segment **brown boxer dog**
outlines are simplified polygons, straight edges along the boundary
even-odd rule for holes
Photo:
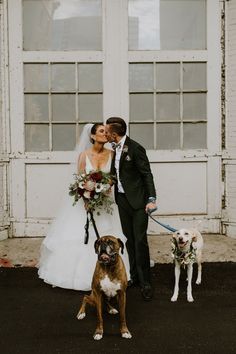
[[[92,290],[90,295],[85,295],[83,299],[82,305],[77,315],[78,320],[83,319],[86,315],[85,311],[87,303],[97,308],[97,326],[93,337],[96,341],[102,339],[103,335],[102,299],[105,298],[109,314],[115,314],[119,312],[109,303],[111,298],[116,297],[118,301],[120,314],[120,330],[122,338],[132,338],[131,334],[128,329],[126,323],[125,309],[126,305],[126,299],[127,277],[125,267],[122,259],[119,253],[120,248],[123,255],[124,243],[119,239],[110,235],[108,236],[104,236],[97,240],[96,240],[94,245],[96,254],[98,254],[98,258],[92,280]]]

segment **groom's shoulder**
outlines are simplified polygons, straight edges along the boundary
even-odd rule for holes
[[[144,150],[146,149],[138,142],[128,137],[127,136],[128,140],[128,141],[131,147],[132,146],[134,149],[137,148]]]

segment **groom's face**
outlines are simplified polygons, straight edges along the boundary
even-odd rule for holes
[[[110,125],[108,124],[106,124],[105,129],[105,134],[107,139],[110,143],[113,142],[117,142],[117,134],[113,132],[112,133],[112,129]]]

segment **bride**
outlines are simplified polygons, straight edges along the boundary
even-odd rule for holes
[[[96,235],[91,224],[89,228],[89,240],[87,244],[84,244],[84,237],[85,233],[84,226],[86,222],[87,215],[82,198],[78,201],[76,205],[72,206],[73,202],[72,198],[68,194],[58,215],[52,224],[50,229],[42,244],[38,271],[39,277],[49,284],[63,288],[87,291],[91,289],[91,282],[97,259],[94,248],[94,243],[96,239]],[[84,172],[88,173],[95,170],[101,170],[109,173],[111,164],[113,151],[103,147],[107,141],[105,134],[105,126],[101,123],[95,124],[86,124],[81,135],[79,144],[77,149],[78,153],[77,172],[79,173]],[[112,215],[108,214],[103,209],[98,216],[94,213],[96,225],[100,235],[113,235],[121,239],[125,245],[126,239],[122,232],[118,211],[116,204],[112,205],[113,211]],[[128,279],[129,277],[129,264],[126,248],[122,257],[126,268]]]

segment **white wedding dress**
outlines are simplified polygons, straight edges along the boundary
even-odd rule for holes
[[[92,224],[89,225],[89,239],[88,244],[84,244],[85,229],[84,228],[87,216],[84,208],[84,204],[82,199],[74,206],[72,206],[73,201],[72,197],[68,195],[61,209],[59,214],[52,224],[50,229],[43,242],[41,248],[41,252],[38,271],[39,277],[49,284],[63,288],[87,291],[91,289],[91,282],[97,259],[94,248],[94,244],[96,237]],[[94,211],[94,217],[98,231],[100,236],[107,235],[113,235],[120,238],[123,242],[125,246],[126,239],[122,232],[117,206],[114,201],[112,215],[108,214],[102,209],[99,216]],[[129,280],[129,265],[127,252],[124,246],[124,254],[122,256],[126,269]],[[86,171],[87,173],[94,169],[87,155],[86,158]],[[111,162],[111,153],[106,165],[102,170],[109,173]]]

